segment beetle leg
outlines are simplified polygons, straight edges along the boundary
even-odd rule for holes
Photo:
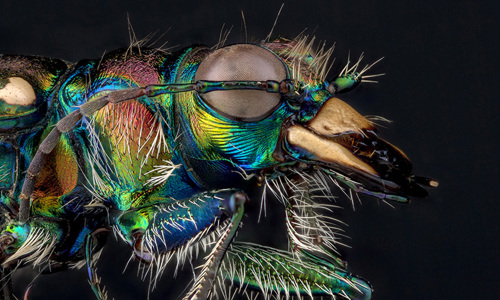
[[[33,288],[33,285],[29,285],[26,290],[24,294],[23,300],[28,300],[29,298],[30,293],[32,288]]]
[[[9,267],[2,267],[1,270],[0,275],[2,280],[0,281],[1,287],[1,300],[11,300],[16,299],[16,298],[13,293],[12,274],[12,269]]]
[[[340,258],[335,246],[340,243],[338,237],[343,235],[338,223],[342,223],[329,215],[335,206],[327,203],[316,203],[313,199],[315,196],[311,194],[311,183],[305,182],[309,179],[302,177],[296,177],[288,182],[291,189],[290,196],[284,200],[286,207],[286,226],[291,249],[295,252],[300,252],[307,256],[312,255],[319,254],[332,261],[336,268],[346,269],[346,263]],[[316,188],[321,189],[321,187]]]
[[[104,231],[102,230],[109,231],[105,229],[98,229],[91,234],[86,237],[85,244],[85,256],[88,272],[89,279],[89,283],[94,294],[98,300],[107,300],[107,291],[105,291],[105,287],[101,285],[101,280],[97,273],[96,265],[99,258],[94,255],[94,250],[99,242],[97,235]]]
[[[230,210],[233,215],[230,222],[223,232],[222,237],[217,243],[210,254],[207,258],[205,263],[193,286],[189,292],[183,299],[186,300],[207,299],[211,293],[219,268],[221,261],[237,231],[243,215],[244,213],[244,205],[247,200],[247,196],[242,193],[235,193],[231,199]]]
[[[302,296],[308,295],[312,298],[316,296],[340,296],[347,299],[367,300],[371,298],[371,286],[363,280],[350,274],[346,269],[346,264],[339,256],[334,245],[339,244],[338,237],[342,234],[337,220],[328,215],[334,206],[328,203],[318,202],[312,189],[322,190],[319,179],[315,182],[314,178],[308,178],[306,173],[289,180],[284,184],[288,186],[288,193],[282,197],[286,207],[286,225],[291,248],[290,252],[252,244],[234,243],[221,267],[222,278],[230,279],[239,291],[245,293],[245,287],[260,289],[263,294],[269,297],[274,294],[278,298],[283,293],[287,300],[290,295],[295,293],[300,300]],[[319,198],[329,198],[330,195],[319,195]]]
[[[248,293],[245,288],[260,289],[266,299],[271,299],[273,295],[278,300],[283,294],[287,300],[295,293],[300,300],[307,295],[312,299],[316,296],[329,296],[336,300],[339,295],[342,299],[359,300],[370,300],[372,291],[370,285],[363,280],[350,274],[344,270],[338,268],[331,263],[313,255],[306,256],[299,253],[294,253],[248,243],[233,243],[220,267],[221,278],[229,279],[240,293]]]
[[[237,190],[220,190],[213,192],[207,192],[188,199],[153,205],[134,210],[127,211],[118,217],[117,224],[118,232],[133,249],[137,258],[148,263],[157,268],[156,274],[152,276],[153,286],[165,268],[169,260],[176,254],[178,266],[191,256],[193,246],[198,247],[198,242],[204,249],[212,235],[218,234],[216,243],[193,287],[186,299],[206,299],[206,294],[210,293],[219,264],[225,251],[235,234],[243,213],[243,205],[247,198],[245,194]]]

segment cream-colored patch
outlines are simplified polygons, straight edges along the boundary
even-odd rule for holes
[[[319,160],[336,163],[353,168],[378,176],[378,173],[369,165],[358,158],[343,146],[323,138],[319,136],[299,125],[293,125],[288,130],[288,142],[293,146],[295,146],[305,150],[315,155]]]
[[[324,136],[334,136],[339,134],[355,132],[362,134],[362,130],[374,130],[372,123],[365,118],[345,102],[337,98],[330,98],[322,107],[316,117],[309,122],[308,127],[312,128],[315,132]]]
[[[10,81],[0,90],[0,98],[8,104],[15,105],[21,105],[25,106],[33,104],[36,100],[36,96],[33,88],[29,82],[22,78],[18,77],[11,77],[7,79]]]

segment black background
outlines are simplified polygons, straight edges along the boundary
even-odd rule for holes
[[[393,208],[366,197],[353,214],[347,201],[341,201],[346,208],[341,213],[350,225],[346,230],[351,239],[346,241],[353,249],[341,248],[353,272],[369,280],[375,289],[373,299],[500,299],[499,256],[500,245],[499,204],[497,181],[499,173],[498,144],[499,97],[494,93],[498,88],[498,16],[499,6],[497,1],[425,1],[286,1],[273,33],[293,38],[303,31],[336,46],[335,54],[337,58],[332,75],[340,70],[349,52],[355,56],[365,51],[367,62],[386,57],[373,72],[385,72],[378,85],[364,85],[343,98],[364,115],[379,115],[394,121],[382,131],[382,136],[404,150],[413,161],[416,173],[440,179],[440,186],[425,199],[416,199],[409,205],[397,205]],[[260,40],[269,33],[281,5],[279,1],[249,1],[245,4],[222,0],[175,3],[168,1],[124,1],[108,2],[87,0],[61,4],[44,1],[3,1],[0,10],[0,53],[43,55],[73,61],[85,58],[98,58],[106,51],[128,46],[127,12],[138,39],[154,31],[159,39],[158,46],[167,41],[166,47],[175,49],[195,43],[213,45],[218,41],[221,28],[233,27],[228,42],[245,42],[245,34],[242,25],[241,10],[245,15],[249,40]],[[127,247],[111,238],[99,270],[115,299],[145,299],[147,287],[135,276],[136,265],[129,266],[125,275],[120,274],[130,253]],[[41,276],[35,283],[30,299],[93,299],[86,282],[85,270]],[[188,285],[186,280],[172,278],[166,273],[159,289],[152,293],[152,299],[176,299],[179,292]],[[20,296],[33,272],[23,270],[17,277],[16,290]],[[263,240],[272,239],[271,234],[284,235],[283,231],[266,228],[261,236]]]

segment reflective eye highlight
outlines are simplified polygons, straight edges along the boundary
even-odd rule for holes
[[[200,65],[195,76],[195,81],[201,80],[214,81],[261,81],[270,80],[281,81],[286,79],[286,70],[281,60],[270,51],[256,45],[244,44],[238,44],[225,47],[217,50],[207,56]],[[230,118],[245,121],[253,121],[262,119],[268,116],[278,107],[281,102],[281,94],[269,93],[264,91],[250,90],[229,90],[227,91],[215,91],[200,95],[204,102],[221,114]]]

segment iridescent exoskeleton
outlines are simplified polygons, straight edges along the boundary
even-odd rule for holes
[[[292,40],[282,39],[254,44],[237,44],[216,48],[192,46],[175,53],[135,48],[116,50],[97,60],[83,60],[73,65],[56,59],[10,55],[0,56],[0,72],[1,212],[0,258],[3,281],[9,282],[12,270],[28,264],[56,269],[61,266],[88,266],[91,286],[97,298],[106,298],[94,268],[108,232],[113,230],[131,247],[134,256],[147,266],[144,271],[154,285],[173,258],[180,266],[203,250],[205,259],[185,299],[206,299],[218,293],[225,295],[225,285],[234,285],[241,294],[252,296],[255,289],[265,296],[329,296],[350,299],[370,299],[372,289],[366,281],[349,273],[336,248],[339,226],[330,214],[333,189],[344,186],[356,193],[368,194],[384,201],[406,202],[409,196],[425,196],[423,186],[437,186],[437,181],[412,175],[410,162],[403,152],[378,137],[373,123],[335,96],[371,79],[365,73],[371,66],[358,70],[360,61],[346,66],[334,80],[326,80],[331,49],[313,48],[313,41],[303,37]],[[284,206],[280,214],[284,214],[289,242],[288,250],[234,240],[247,205],[262,200],[248,198],[247,193],[257,188],[273,195]]]

